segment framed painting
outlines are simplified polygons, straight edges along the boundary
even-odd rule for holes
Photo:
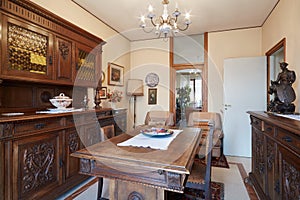
[[[108,63],[108,85],[122,86],[124,85],[123,81],[124,73],[124,67],[113,63]]]
[[[100,99],[107,99],[107,87],[101,87],[99,91],[99,95]]]
[[[157,89],[155,88],[149,88],[148,91],[148,105],[152,105],[157,104]]]

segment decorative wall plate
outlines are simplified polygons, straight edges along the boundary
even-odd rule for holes
[[[147,86],[152,87],[154,87],[158,85],[159,81],[159,76],[155,73],[151,73],[147,74],[147,75],[145,79],[145,83],[146,81]]]

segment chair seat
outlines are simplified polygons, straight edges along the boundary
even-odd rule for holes
[[[186,187],[191,187],[191,184],[205,184],[206,166],[206,165],[201,162],[198,158],[195,158],[191,172],[191,173],[188,177],[187,184],[186,182]]]

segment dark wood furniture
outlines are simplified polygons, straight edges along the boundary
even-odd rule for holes
[[[102,61],[102,47],[105,43],[102,39],[95,36],[28,0],[0,0],[0,36],[1,40],[0,45],[0,111],[26,111],[49,107],[49,99],[57,95],[62,92],[73,98],[73,106],[79,106],[82,102],[84,97],[87,93],[87,87],[101,87]]]
[[[80,159],[80,174],[110,178],[110,199],[164,199],[164,190],[179,192],[183,192],[185,181],[190,172],[200,141],[201,136],[199,128],[187,128],[175,138],[169,146],[167,150],[156,150],[148,148],[130,147],[119,147],[117,144],[126,140],[139,132],[138,128],[130,134],[123,134],[92,146],[87,149],[83,149],[75,152],[71,155]]]
[[[100,127],[113,124],[118,127],[114,120],[113,110],[109,109],[100,109],[98,110],[90,110],[71,113],[55,114],[42,114],[26,113],[22,116],[8,117],[0,116],[0,199],[53,199],[75,186],[82,181],[88,177],[79,174],[79,160],[70,156],[70,154],[80,149],[97,143],[101,140],[100,131]]]
[[[300,121],[274,115],[274,114],[262,112],[247,112],[250,114],[252,129],[252,170],[249,176],[250,180],[254,187],[257,193],[261,199],[284,199],[288,200],[293,199],[300,199]]]
[[[16,80],[63,85],[74,85],[74,83],[83,86],[87,86],[96,87],[101,74],[101,56],[103,40],[59,17],[30,1],[25,0],[1,0],[0,6],[1,30],[2,37],[1,41],[2,57],[0,78],[4,80]]]
[[[205,140],[205,145],[200,146],[200,148],[204,148],[206,153],[205,154],[205,159],[206,161],[204,165],[197,157],[195,161],[194,161],[191,173],[188,177],[185,187],[204,191],[204,199],[206,200],[210,200],[211,198],[211,170],[212,166],[211,165],[213,146],[214,122],[202,122],[199,126],[202,130],[202,140],[204,139]],[[199,154],[198,154],[198,156],[204,156]],[[200,153],[200,151],[197,152]]]

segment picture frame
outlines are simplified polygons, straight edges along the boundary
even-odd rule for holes
[[[107,87],[101,87],[99,91],[98,90],[99,94],[100,99],[107,99]]]
[[[153,105],[157,104],[157,88],[149,88],[148,91],[148,105]]]
[[[120,65],[113,63],[108,63],[108,85],[121,86],[125,85],[124,84],[123,78],[124,76],[124,67]]]
[[[105,81],[105,74],[103,70],[101,73],[101,82],[104,83]]]

